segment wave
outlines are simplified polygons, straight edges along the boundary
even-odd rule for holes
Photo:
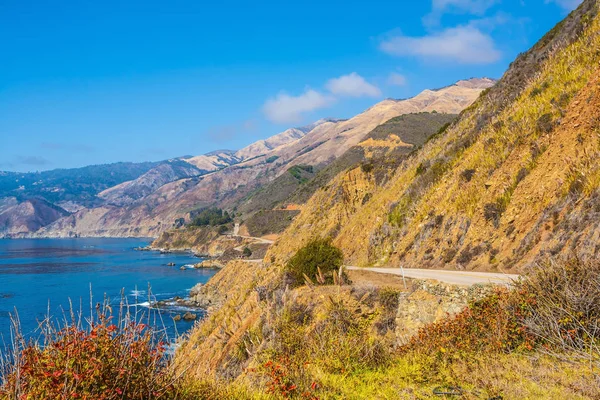
[[[139,303],[130,305],[130,307],[139,307],[152,308],[150,302],[141,302],[143,303]]]
[[[178,305],[172,305],[174,306],[168,305],[167,310],[173,311],[186,312],[188,311],[193,312],[197,312],[201,313],[205,311],[197,307],[193,307]]]
[[[202,313],[205,311],[197,307],[188,306],[179,304],[175,302],[170,302],[162,303],[158,308],[155,303],[147,302],[142,302],[134,304],[128,306],[131,307],[142,307],[157,310],[163,311],[178,312],[191,312]]]

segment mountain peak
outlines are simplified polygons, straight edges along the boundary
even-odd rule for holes
[[[225,154],[227,155],[231,155],[235,153],[235,150],[225,149],[218,149],[205,154],[207,156],[213,156]]]
[[[494,85],[497,81],[496,79],[485,77],[480,78],[472,78],[464,80],[460,80],[454,84],[455,86],[471,88],[484,89],[488,88]]]
[[[397,111],[401,114],[436,111],[442,113],[457,114],[474,101],[482,90],[492,87],[497,81],[494,79],[484,77],[482,78],[471,78],[457,81],[456,83],[437,89],[425,89],[414,97],[403,99],[398,99],[388,98],[376,104],[366,111],[394,108],[401,108]]]
[[[310,124],[300,127],[295,128],[305,133],[309,132],[318,126],[328,122],[335,123],[344,121],[344,119],[330,118],[322,118]]]

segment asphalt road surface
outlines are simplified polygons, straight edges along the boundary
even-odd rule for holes
[[[353,270],[362,270],[375,272],[385,274],[389,274],[401,276],[404,274],[406,278],[434,280],[450,284],[469,286],[476,284],[490,284],[488,283],[503,285],[507,286],[519,278],[519,275],[498,273],[492,273],[469,271],[456,271],[444,270],[397,268],[361,268],[350,266],[346,269]]]

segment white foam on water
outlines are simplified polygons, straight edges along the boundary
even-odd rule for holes
[[[201,312],[204,311],[196,307],[191,307],[175,305],[169,305],[169,306],[168,310],[175,311],[184,311],[197,312]]]

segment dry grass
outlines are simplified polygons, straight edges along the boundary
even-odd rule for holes
[[[536,302],[527,307],[528,311],[524,323],[528,330],[543,342],[545,351],[559,357],[564,354],[586,362],[600,370],[600,262],[596,260],[583,260],[576,258],[569,259],[547,260],[536,267],[519,285],[519,290],[528,294]]]
[[[585,32],[569,46],[554,49],[535,76],[525,83],[525,89],[509,104],[496,104],[493,90],[462,114],[460,119],[443,134],[427,143],[400,166],[391,180],[384,188],[367,184],[369,177],[356,170],[342,173],[314,196],[271,252],[274,260],[282,263],[308,238],[320,235],[334,235],[334,244],[343,249],[347,264],[362,266],[395,263],[423,266],[443,266],[445,250],[452,248],[475,247],[484,242],[488,250],[472,260],[469,267],[483,269],[505,268],[514,265],[513,255],[526,235],[536,228],[537,220],[547,208],[560,201],[571,186],[584,197],[594,192],[600,183],[600,173],[597,162],[599,147],[597,116],[597,68],[591,67],[600,64],[600,54],[596,51],[600,46],[600,21],[596,18],[588,22]],[[483,212],[486,206],[494,208],[494,215],[486,219]],[[444,216],[444,224],[439,227],[433,223],[438,215]],[[532,257],[543,248],[535,245],[530,249]],[[472,171],[469,181],[462,178],[463,171]],[[572,165],[572,174],[563,166]]]

